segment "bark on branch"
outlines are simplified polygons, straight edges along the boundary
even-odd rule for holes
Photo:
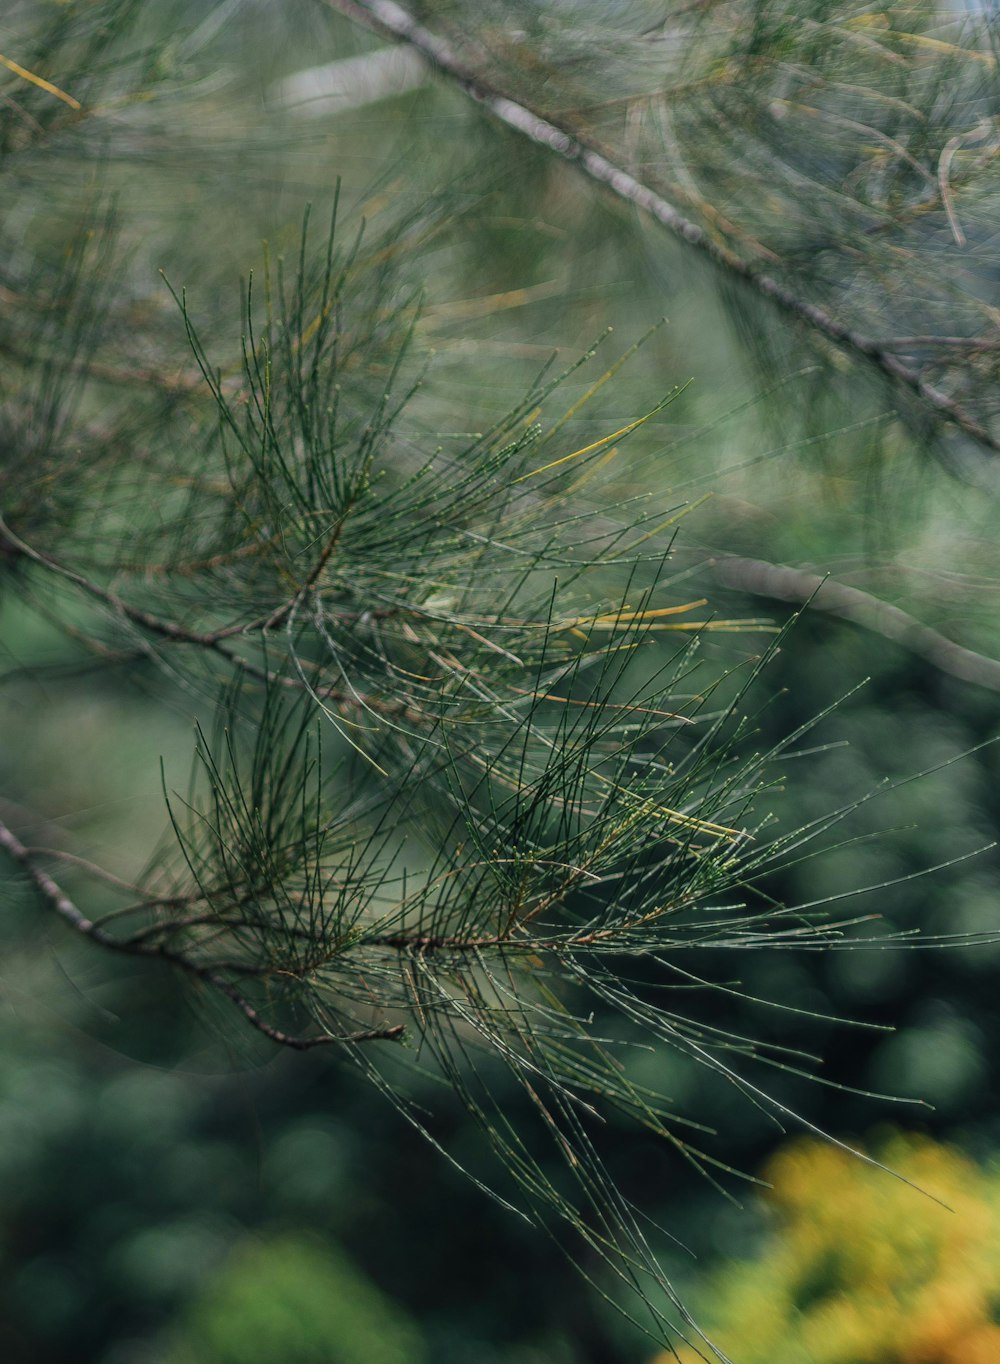
[[[861,590],[813,573],[764,561],[733,556],[714,561],[715,577],[725,586],[770,599],[791,602],[829,613],[878,634],[907,649],[940,670],[962,680],[995,691],[1000,691],[1000,662],[963,647],[899,608]]]

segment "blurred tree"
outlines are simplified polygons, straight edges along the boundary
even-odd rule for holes
[[[473,431],[440,430],[444,409],[421,389],[419,271],[457,204],[454,187],[410,203],[379,186],[363,214],[334,204],[327,229],[270,222],[278,241],[242,289],[242,337],[234,347],[221,324],[220,240],[239,230],[222,187],[201,192],[189,170],[224,187],[244,135],[240,104],[199,55],[239,5],[22,0],[5,14],[0,136],[4,465],[0,474],[0,559],[6,597],[62,629],[77,655],[57,667],[73,687],[86,669],[125,675],[198,719],[192,784],[183,796],[164,780],[170,834],[155,855],[99,867],[15,807],[0,832],[15,877],[78,935],[125,960],[170,965],[203,1004],[292,1050],[335,1047],[438,1146],[424,1072],[459,1095],[503,1167],[492,1192],[639,1295],[641,1324],[666,1342],[678,1317],[698,1332],[664,1274],[641,1207],[621,1193],[599,1153],[601,1126],[622,1115],[708,1174],[719,1160],[697,1146],[699,1118],[665,1096],[648,1049],[706,1069],[781,1121],[793,1111],[759,1067],[792,1071],[812,1063],[782,1037],[755,1040],[687,1001],[734,995],[727,954],[839,946],[854,923],[835,894],[781,903],[773,879],[820,847],[846,814],[836,809],[776,826],[770,789],[812,722],[755,747],[752,693],[781,636],[764,622],[716,618],[669,560],[682,502],[640,500],[616,478],[617,451],[678,397],[673,387],[619,424],[579,424],[620,380],[621,359],[593,379],[580,363],[542,374],[497,418],[486,395],[463,414]],[[666,24],[641,5],[611,20],[597,6],[482,9],[470,34],[448,21],[445,42],[389,4],[349,6],[409,42],[501,118],[642,207],[812,336],[833,371],[844,355],[887,376],[904,421],[987,453],[996,448],[995,337],[989,226],[996,199],[989,30],[894,10],[831,21],[763,3],[685,8]],[[165,309],[148,276],[150,245],[122,204],[141,189],[158,249],[197,283]],[[702,646],[715,633],[762,633],[764,651],[729,669]],[[640,177],[649,131],[668,150],[695,221],[667,203],[662,160]],[[294,135],[277,115],[255,154],[283,156]],[[174,191],[137,178],[166,145]],[[526,1100],[524,1121],[511,1122],[510,1078]],[[806,1011],[779,996],[764,1002],[793,1018]]]
[[[1000,1182],[954,1149],[923,1137],[896,1135],[880,1144],[878,1155],[902,1177],[896,1181],[812,1139],[795,1142],[781,1151],[764,1173],[773,1186],[768,1196],[770,1231],[759,1259],[728,1265],[704,1290],[707,1319],[718,1332],[718,1340],[748,1364],[975,1364],[991,1364],[1000,1352]],[[700,1356],[685,1349],[680,1358],[691,1364]]]

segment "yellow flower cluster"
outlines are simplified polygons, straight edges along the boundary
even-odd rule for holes
[[[716,1277],[704,1297],[704,1323],[717,1344],[741,1364],[1000,1364],[1000,1173],[987,1174],[956,1150],[923,1137],[895,1135],[876,1152],[879,1160],[903,1178],[897,1178],[838,1149],[811,1139],[796,1141],[782,1150],[767,1169],[775,1229],[758,1259],[729,1266]],[[698,1364],[698,1354],[681,1349],[682,1364]],[[653,1364],[672,1364],[674,1357],[661,1354]]]

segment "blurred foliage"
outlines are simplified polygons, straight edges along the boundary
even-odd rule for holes
[[[583,1287],[527,1228],[467,1192],[466,1183],[351,1076],[315,1059],[249,1069],[224,1046],[204,1047],[204,1028],[159,989],[161,972],[103,977],[55,937],[44,954],[25,937],[32,907],[15,901],[5,924],[5,1045],[0,1060],[0,1357],[51,1364],[169,1364],[182,1348],[196,1358],[231,1358],[234,1335],[244,1342],[243,1319],[252,1317],[263,1341],[264,1318],[292,1310],[307,1323],[339,1313],[342,1323],[321,1358],[363,1359],[361,1340],[373,1317],[401,1323],[391,1342],[418,1358],[425,1338],[429,1357],[444,1364],[571,1364],[573,1334],[600,1339]],[[356,1355],[330,1355],[354,1320]],[[450,1141],[462,1146],[463,1119],[450,1113]],[[526,1277],[548,1286],[546,1293],[525,1294]],[[309,1358],[277,1348],[266,1359]],[[252,1301],[245,1301],[243,1277],[252,1279]],[[143,1053],[145,1063],[130,1061],[124,1051]]]
[[[165,1364],[242,1364],[249,1359],[300,1361],[304,1364],[421,1364],[427,1357],[415,1327],[400,1316],[389,1301],[330,1247],[291,1235],[243,1246],[203,1285],[180,1323],[180,1341],[165,1357]]]
[[[763,1171],[769,1183],[767,1228],[755,1259],[731,1262],[699,1288],[707,1323],[721,1345],[743,1364],[993,1364],[1000,1356],[1000,1169],[984,1170],[954,1148],[922,1136],[897,1134],[878,1143],[874,1154],[897,1174],[897,1179],[845,1150],[804,1138],[781,1149]],[[684,1364],[694,1364],[701,1356],[685,1348],[679,1355]],[[657,1364],[667,1364],[675,1356],[663,1354]]]

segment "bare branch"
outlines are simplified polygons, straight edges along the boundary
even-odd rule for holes
[[[215,648],[225,639],[248,632],[265,628],[273,613],[256,621],[244,624],[239,623],[208,632],[195,631],[131,605],[111,590],[103,587],[44,553],[35,549],[17,536],[0,517],[0,542],[75,585],[83,591],[112,608],[115,612],[150,632],[174,641],[198,644],[208,648]]]
[[[1000,691],[1000,662],[963,647],[897,607],[861,590],[806,571],[763,561],[733,556],[715,561],[714,570],[717,579],[726,586],[757,595],[800,604],[837,616],[876,633],[909,650],[943,672],[993,691]]]

